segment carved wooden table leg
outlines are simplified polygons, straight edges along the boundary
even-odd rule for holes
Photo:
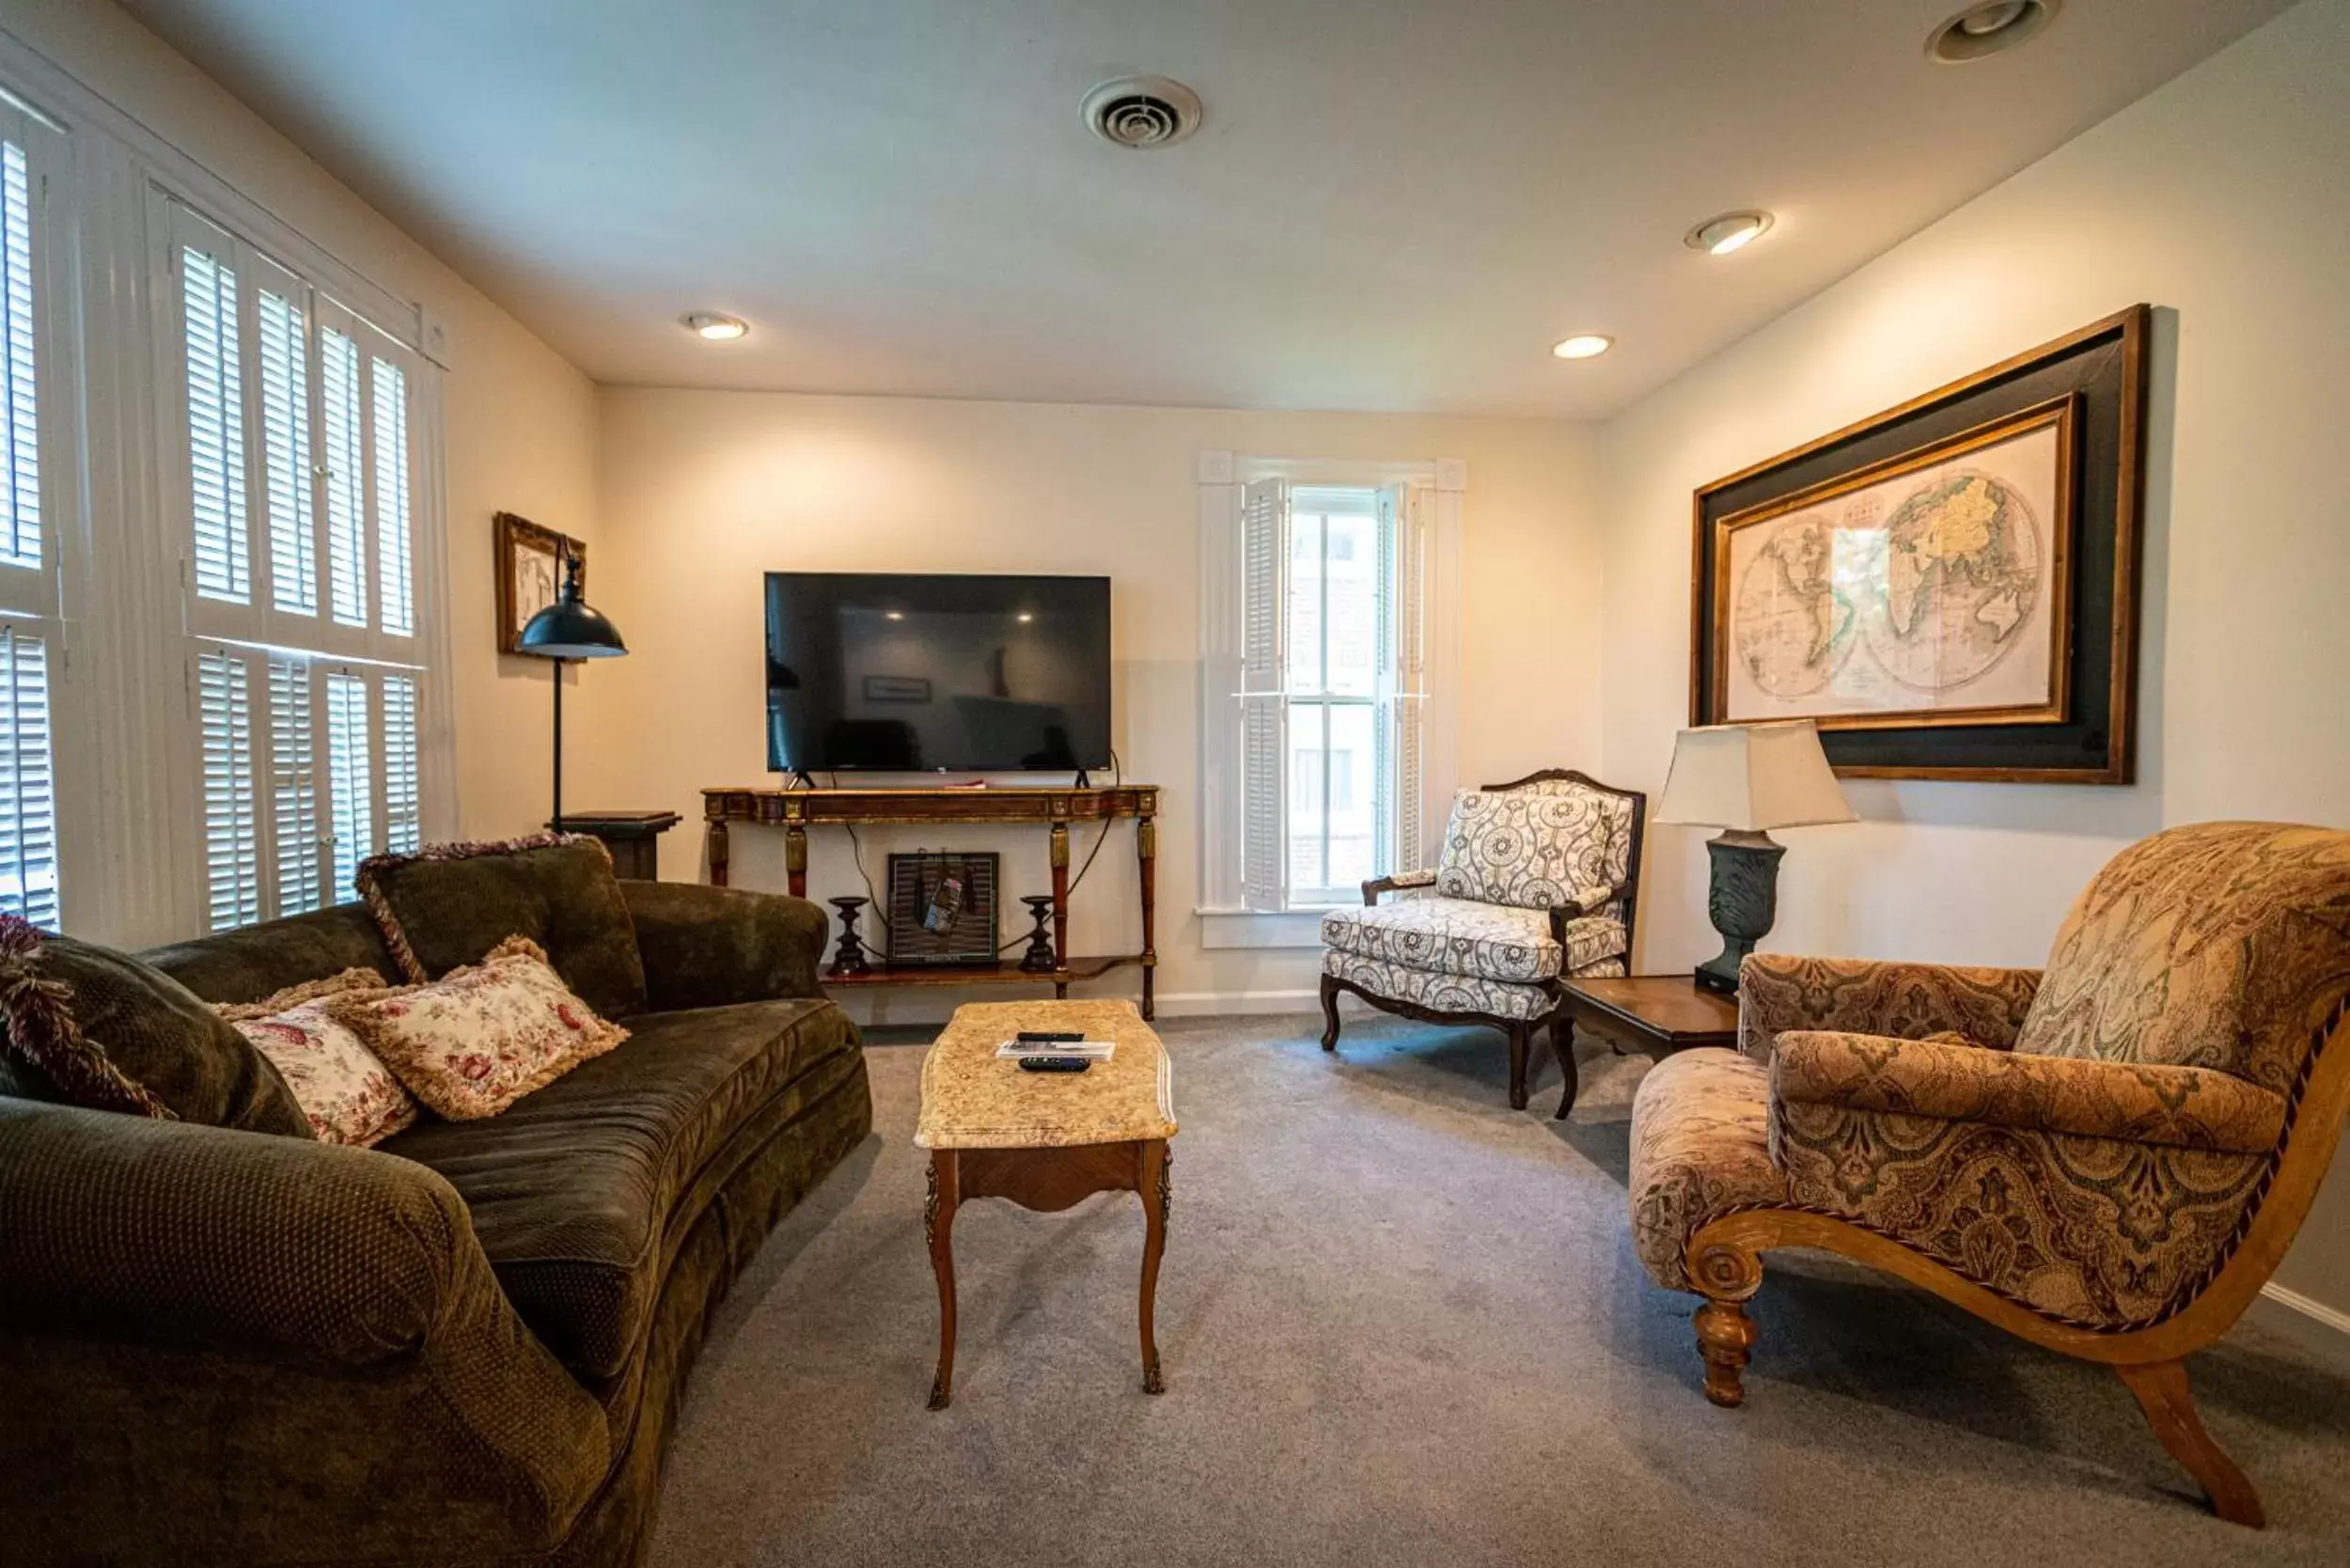
[[[1056,820],[1051,825],[1049,845],[1053,914],[1054,952],[1057,969],[1065,971],[1068,960],[1067,938],[1069,897],[1070,833],[1067,822]],[[1065,999],[1068,993],[1067,981],[1065,978],[1056,980],[1055,992],[1056,999]]]
[[[708,822],[706,829],[706,849],[709,864],[710,885],[722,887],[728,886],[729,865],[729,829],[724,818],[713,816]]]
[[[1146,814],[1137,819],[1136,835],[1142,939],[1140,958],[1142,996],[1140,1012],[1146,1023],[1154,1017],[1155,941],[1155,871],[1157,844],[1154,817]]]
[[[1563,1121],[1567,1119],[1578,1093],[1579,1081],[1574,1050],[1574,1021],[1562,1011],[1550,1024],[1549,1038],[1563,1078],[1561,1097],[1553,1120]]]
[[[805,824],[797,821],[787,823],[785,841],[787,882],[788,890],[792,897],[804,899],[807,895],[807,845]]]
[[[925,1228],[940,1302],[940,1349],[933,1385],[927,1406],[932,1411],[947,1408],[950,1401],[956,1333],[956,1292],[951,1240],[952,1224],[959,1200],[959,1168],[957,1152],[950,1150],[932,1151],[925,1209]]]
[[[1139,1291],[1139,1332],[1146,1393],[1161,1394],[1165,1388],[1154,1333],[1155,1294],[1171,1200],[1170,1150],[1166,1139],[1139,1143],[1137,1191],[1142,1198],[1146,1219],[1146,1234]]]

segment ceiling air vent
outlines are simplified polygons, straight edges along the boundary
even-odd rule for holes
[[[1198,125],[1202,112],[1199,99],[1191,89],[1167,78],[1137,75],[1106,82],[1093,88],[1084,100],[1083,112],[1088,127],[1100,138],[1119,147],[1140,149],[1168,146],[1188,136]]]

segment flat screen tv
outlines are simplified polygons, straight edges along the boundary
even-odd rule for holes
[[[1110,584],[1105,577],[771,572],[765,578],[768,760],[775,771],[1070,772],[1108,767],[1110,760]]]

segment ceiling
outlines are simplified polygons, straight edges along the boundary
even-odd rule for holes
[[[1093,402],[1600,416],[1619,409],[2284,8],[2286,0],[2072,0],[2036,39],[1965,68],[1930,63],[1923,40],[1961,0],[131,0],[127,8],[599,382]],[[1200,133],[1173,148],[1136,153],[1090,138],[1077,106],[1096,81],[1135,71],[1175,76],[1206,102]],[[1778,227],[1737,257],[1711,259],[1680,243],[1695,221],[1744,206],[1774,210]],[[755,330],[736,344],[704,344],[676,323],[697,308],[742,314]],[[1549,344],[1580,330],[1614,334],[1614,352],[1581,364],[1555,361]]]

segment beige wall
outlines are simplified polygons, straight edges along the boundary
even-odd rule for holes
[[[493,837],[525,829],[545,815],[549,693],[544,665],[494,654],[490,518],[498,510],[515,510],[575,535],[593,537],[595,387],[588,379],[160,40],[111,5],[81,0],[10,0],[4,22],[8,31],[358,273],[402,298],[420,302],[443,319],[448,345],[445,397],[450,635],[462,832]],[[124,940],[161,940],[178,932],[130,932]]]
[[[1862,824],[1791,832],[1775,949],[2034,964],[2086,877],[2123,843],[2167,824],[2218,818],[2277,818],[2350,826],[2350,668],[2342,606],[2350,588],[2350,510],[2339,474],[2342,422],[2350,403],[2349,130],[2339,94],[2350,66],[2350,4],[2320,0],[2290,13],[2051,155],[1606,425],[1607,693],[1603,752],[1610,778],[1658,785],[1686,710],[1690,492],[1698,486],[2140,300],[2158,306],[2152,407],[2140,784],[2130,789],[1872,783],[1848,786]],[[1643,966],[1675,970],[1716,949],[1703,911],[1702,830],[1661,826],[1652,834]],[[2350,1171],[2342,1169],[2279,1278],[2287,1285],[2350,1310]]]
[[[1226,1005],[1245,996],[1300,1006],[1313,981],[1314,954],[1202,951],[1198,939],[1198,453],[1219,448],[1269,457],[1403,461],[1459,456],[1468,461],[1458,753],[1463,778],[1478,781],[1565,762],[1594,766],[1599,717],[1589,672],[1596,666],[1599,551],[1591,531],[1585,432],[1555,422],[1240,413],[615,389],[603,393],[596,598],[624,630],[634,656],[587,670],[578,707],[597,743],[576,798],[680,810],[689,822],[664,843],[665,875],[699,875],[698,790],[707,785],[764,782],[761,573],[772,569],[1104,573],[1113,578],[1116,743],[1130,777],[1166,786],[1160,890],[1161,991],[1175,1006]],[[1118,830],[1077,900],[1073,949],[1097,952],[1138,941],[1130,833]],[[890,847],[1001,847],[1011,892],[1042,889],[1042,837],[971,831],[867,836],[867,863],[877,879]],[[839,835],[821,835],[812,854],[810,892],[818,897],[859,890]],[[738,883],[783,885],[776,833],[734,834]],[[905,992],[888,1004],[899,1018],[940,1015],[949,997]]]

